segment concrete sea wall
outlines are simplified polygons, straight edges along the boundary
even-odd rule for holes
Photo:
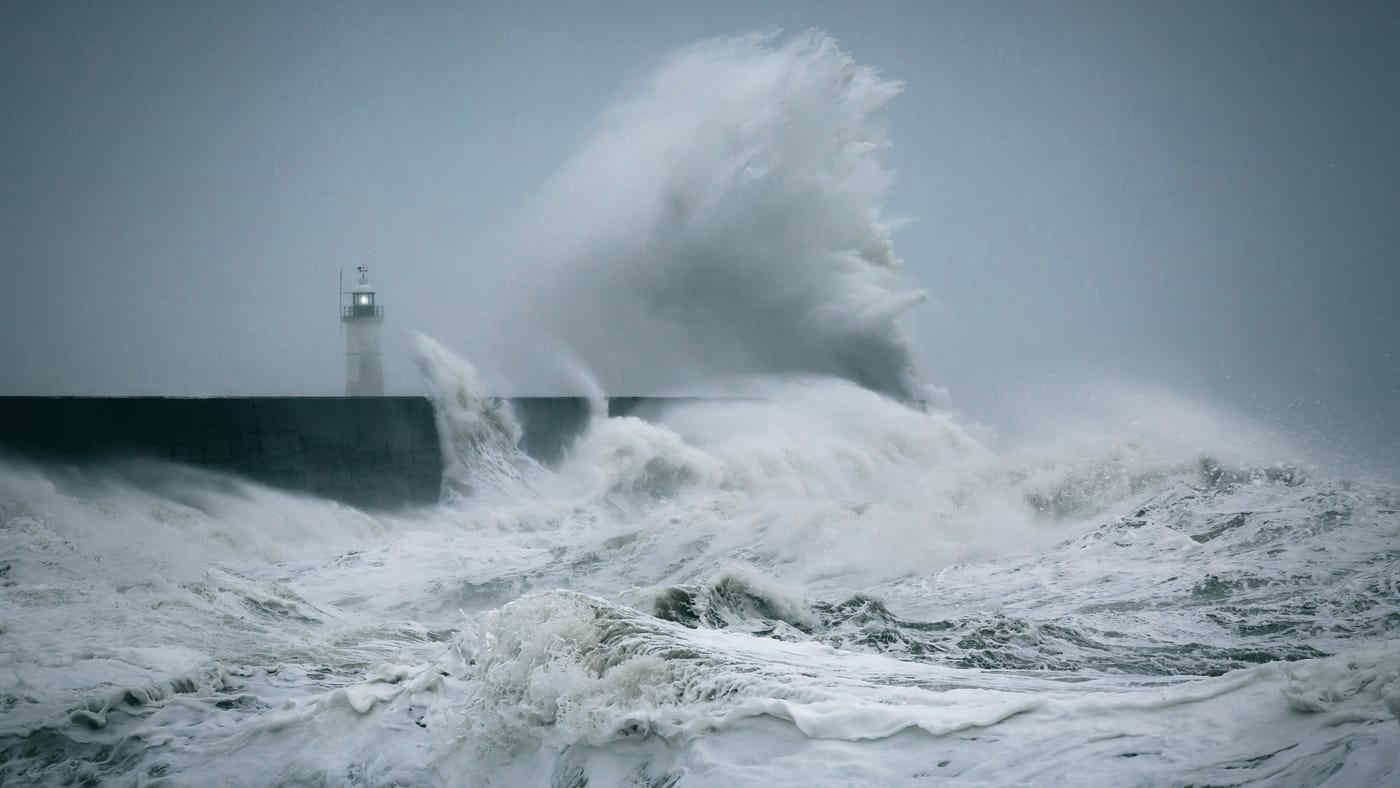
[[[309,493],[366,508],[382,509],[431,504],[439,499],[443,463],[432,406],[425,397],[0,397],[0,453],[42,462],[72,465],[94,465],[126,458],[149,458],[233,473],[274,487]],[[511,400],[524,429],[522,449],[545,464],[557,463],[571,440],[587,426],[588,402],[577,397],[524,397]],[[644,415],[662,399],[622,396],[608,401],[609,415]]]
[[[136,457],[157,459],[231,472],[279,488],[312,493],[359,506],[381,508],[430,503],[438,499],[442,466],[431,404],[421,397],[239,397],[235,398],[85,397],[0,397],[0,450],[39,461],[80,464]]]

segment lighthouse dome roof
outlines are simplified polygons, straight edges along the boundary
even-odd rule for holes
[[[367,292],[374,292],[375,289],[371,283],[363,282],[355,285],[352,292],[358,293]]]

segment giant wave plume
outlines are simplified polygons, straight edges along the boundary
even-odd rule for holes
[[[897,317],[926,296],[902,283],[890,236],[898,223],[883,213],[892,177],[879,158],[889,144],[879,115],[902,86],[853,61],[830,37],[813,32],[783,39],[771,34],[707,40],[676,52],[609,111],[528,212],[481,255],[501,257],[485,285],[502,296],[491,319],[472,314],[473,358],[518,388],[535,392],[559,387],[558,358],[589,370],[605,390],[631,394],[676,390],[719,377],[757,373],[797,373],[840,376],[890,396],[912,400],[923,396],[914,359]]]

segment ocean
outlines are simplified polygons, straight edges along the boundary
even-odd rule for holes
[[[436,399],[451,479],[440,505],[386,516],[189,469],[131,474],[7,464],[0,476],[1,684],[0,773],[6,784],[456,785],[627,785],[1180,784],[1383,785],[1396,780],[1400,747],[1400,489],[1319,476],[1296,466],[1256,466],[1160,452],[1143,443],[1056,445],[1055,451],[996,453],[979,444],[946,413],[921,411],[843,381],[812,379],[775,382],[764,399],[679,403],[645,419],[595,417],[558,468],[545,468],[521,453],[510,405],[452,385],[474,380],[465,363],[427,342],[425,363],[444,365]]]

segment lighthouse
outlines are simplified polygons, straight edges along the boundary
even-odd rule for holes
[[[380,344],[380,329],[383,319],[383,307],[377,303],[374,287],[368,282],[368,267],[360,264],[357,268],[360,278],[350,292],[350,305],[341,305],[341,320],[344,326],[346,342],[346,396],[382,396],[384,389],[382,359]]]

